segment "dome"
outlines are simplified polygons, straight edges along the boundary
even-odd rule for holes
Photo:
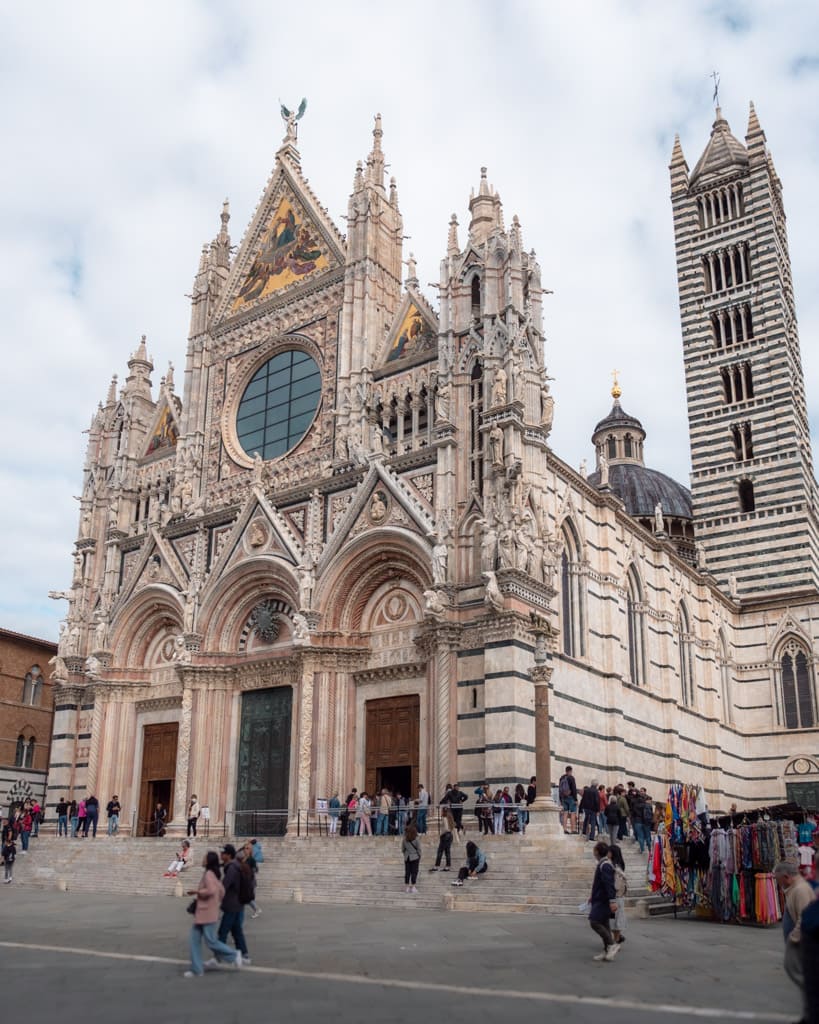
[[[692,500],[690,491],[681,484],[664,474],[633,462],[614,464],[609,467],[609,488],[622,499],[629,515],[638,518],[652,517],[657,504],[661,503],[664,516],[692,520]],[[588,482],[595,487],[600,487],[600,472],[598,470],[588,475]]]
[[[639,431],[645,436],[645,432],[643,426],[637,418],[630,415],[623,410],[617,398],[615,398],[612,408],[608,415],[597,424],[592,435],[593,440],[599,432],[605,432],[609,431],[613,428],[630,428],[634,430]]]
[[[748,166],[749,160],[747,149],[731,134],[728,122],[722,116],[719,106],[716,111],[716,119],[713,125],[711,137],[702,155],[696,165],[689,179],[691,184],[701,177],[716,176],[738,169],[743,170]]]

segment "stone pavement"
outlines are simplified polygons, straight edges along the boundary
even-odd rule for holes
[[[298,1024],[331,1019],[338,1022],[496,1024],[505,1013],[517,1023],[553,1019],[578,1024],[603,1020],[608,1024],[642,1024],[659,1020],[686,1023],[707,1019],[788,1022],[798,1018],[798,995],[782,969],[782,931],[717,925],[685,919],[632,920],[622,952],[611,965],[592,962],[599,943],[584,920],[514,914],[457,914],[289,904],[268,906],[257,920],[245,924],[254,967],[241,972],[219,970],[199,979],[183,979],[190,921],[183,901],[157,896],[129,896],[125,877],[121,896],[34,890],[13,885],[0,888],[0,987],[5,993],[25,992],[25,1024],[60,1021],[117,1024],[149,1020],[164,1024],[217,1021],[223,1024],[284,1020]]]

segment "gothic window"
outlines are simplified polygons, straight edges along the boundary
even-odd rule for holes
[[[26,747],[24,768],[32,768],[34,764],[35,742],[35,738],[32,736],[29,740]]]
[[[15,758],[15,767],[24,767],[24,763],[26,754],[26,743],[23,736],[19,735],[17,740]]]
[[[43,678],[39,666],[34,665],[25,675],[24,680],[22,699],[22,703],[32,706],[40,705]]]
[[[572,657],[579,657],[585,655],[585,619],[582,586],[579,539],[571,522],[567,521],[562,530],[563,549],[561,559],[561,600],[563,652]]]
[[[711,228],[726,221],[738,218],[743,215],[743,196],[741,183],[737,182],[698,197],[697,202],[699,225],[701,229]]]
[[[426,437],[429,427],[429,417],[428,392],[425,385],[423,386],[419,395],[418,424],[419,444],[423,445],[427,443]]]
[[[316,413],[321,396],[321,372],[315,361],[308,353],[298,349],[289,349],[277,354],[262,365],[248,383],[238,407],[236,425],[238,440],[245,452],[252,456],[256,451],[265,460],[277,458],[297,445],[309,428]]]
[[[631,682],[635,685],[646,685],[645,638],[642,587],[636,570],[632,567],[628,574],[627,616],[629,655],[629,666]]]
[[[690,630],[690,620],[684,603],[680,603],[678,610],[677,623],[677,629],[679,649],[679,665],[681,700],[684,706],[693,706],[695,696],[693,670],[693,645]]]
[[[803,649],[795,640],[790,640],[786,645],[780,661],[783,721],[786,729],[813,728],[816,723],[813,678],[813,670]]]
[[[739,482],[738,489],[738,494],[741,513],[749,513],[755,511],[755,500],[753,483],[749,480],[745,479]]]
[[[734,717],[733,712],[731,669],[728,646],[724,631],[720,630],[719,634],[718,655],[718,668],[720,679],[720,692],[722,704],[722,718],[728,724],[733,724]]]
[[[751,423],[734,424],[731,428],[735,457],[735,461],[745,461],[753,458],[753,441]],[[752,485],[746,497],[750,497],[750,502],[753,506],[753,490]],[[743,487],[740,483],[740,502],[743,503]],[[752,507],[742,511],[754,511]],[[749,486],[751,482],[745,481]]]
[[[751,366],[749,362],[745,362],[723,367],[720,371],[723,383],[724,397],[726,404],[733,404],[749,400],[753,397],[753,384]]]
[[[479,275],[475,274],[472,278],[471,283],[471,303],[473,315],[480,315],[481,307],[481,283]]]
[[[472,370],[470,386],[470,479],[472,487],[478,494],[483,494],[483,435],[481,431],[481,417],[483,409],[483,369],[481,363],[476,361]]]

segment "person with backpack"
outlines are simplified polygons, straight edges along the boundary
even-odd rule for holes
[[[252,873],[253,887],[253,897],[247,905],[251,911],[251,918],[255,919],[261,914],[261,910],[258,906],[255,898],[257,885],[259,865],[260,861],[256,858],[254,850],[258,849],[262,862],[264,858],[261,850],[261,846],[256,838],[251,841],[244,844],[243,851],[243,864],[250,868]]]
[[[564,774],[560,778],[558,784],[558,791],[561,807],[561,823],[566,834],[573,834],[577,832],[577,813],[578,807],[576,781],[573,775],[573,770],[571,766],[566,766]]]
[[[485,855],[474,842],[470,841],[466,843],[466,864],[459,869],[458,878],[451,883],[452,886],[463,886],[465,880],[470,879],[474,880],[480,875],[486,872],[488,868],[488,863]]]
[[[244,915],[244,907],[253,900],[252,877],[249,867],[244,866],[238,861],[235,846],[226,843],[221,852],[221,857],[224,873],[223,877],[224,893],[221,903],[222,916],[218,932],[218,941],[225,944],[228,934],[232,936],[237,950],[241,955],[241,964],[251,964],[243,929]],[[206,962],[205,967],[216,965],[216,960]]]
[[[606,807],[606,824],[609,837],[609,845],[617,845],[617,836],[620,825],[620,814],[618,806],[618,798],[613,792]]]
[[[624,933],[626,926],[625,899],[628,887],[624,861],[621,849],[618,845],[610,845],[608,855],[614,867],[614,885],[617,904],[612,931],[615,942],[621,944],[626,941]]]

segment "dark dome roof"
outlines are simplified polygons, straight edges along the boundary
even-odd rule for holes
[[[647,468],[635,463],[619,463],[609,466],[609,486],[624,502],[628,514],[634,517],[652,517],[657,503],[661,503],[664,515],[679,518],[692,519],[692,504],[691,493],[687,488],[661,472]],[[596,470],[587,477],[591,485],[600,488],[600,473]]]
[[[630,427],[638,430],[645,435],[644,429],[639,420],[625,412],[618,401],[616,398],[609,414],[596,425],[592,436],[594,437],[599,431],[607,431],[614,427],[619,427],[621,428]]]

